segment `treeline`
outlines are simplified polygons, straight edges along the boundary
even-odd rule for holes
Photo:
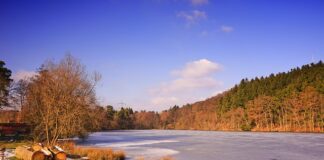
[[[162,113],[168,116],[167,125],[162,126],[163,128],[182,129],[215,130],[242,130],[265,131],[289,131],[312,132],[324,132],[324,63],[321,61],[315,64],[314,63],[295,68],[290,71],[271,75],[267,77],[257,77],[251,80],[245,79],[231,89],[221,94],[206,100],[194,104],[186,105],[181,108],[173,108]]]
[[[159,125],[160,127],[160,117],[158,113],[153,111],[139,111],[141,112],[136,111],[134,112],[132,108],[123,107],[119,110],[115,110],[112,106],[109,105],[105,107],[97,106],[97,107],[94,111],[96,116],[94,120],[99,128],[101,128],[98,130],[106,130],[127,129],[151,129],[158,128]]]
[[[181,107],[175,106],[158,114],[154,112],[148,112],[144,111],[138,112],[134,112],[129,108],[124,108],[120,111],[116,111],[108,112],[109,117],[113,117],[106,121],[111,123],[107,125],[109,129],[182,129],[205,130],[257,131],[286,131],[309,132],[324,132],[324,63],[321,61],[315,64],[314,63],[295,68],[287,72],[272,74],[267,77],[257,77],[249,80],[245,78],[231,89],[221,94],[203,101],[192,104],[188,104]]]

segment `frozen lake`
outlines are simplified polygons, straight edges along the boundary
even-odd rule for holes
[[[299,160],[324,160],[324,134],[287,133],[233,132],[203,131],[161,130],[128,130],[124,131],[98,132],[90,135],[88,139],[80,144],[85,146],[108,147],[115,149],[120,149],[125,151],[129,159],[133,159],[145,156],[145,160],[150,159],[157,159],[163,156],[169,156],[179,160],[239,160]]]

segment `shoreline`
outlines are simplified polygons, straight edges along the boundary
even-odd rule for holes
[[[93,132],[91,133],[101,132],[118,131],[128,131],[145,130],[149,130],[166,131],[204,131],[209,132],[207,131],[218,132],[235,132],[256,133],[296,133],[301,134],[299,133],[310,134],[324,134],[324,130],[323,132],[311,132],[295,131],[243,131],[223,130],[203,130],[187,129],[117,129],[115,130],[105,130]]]

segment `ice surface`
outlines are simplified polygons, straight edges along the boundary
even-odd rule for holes
[[[178,142],[179,141],[171,140],[141,140],[143,141],[129,142],[112,143],[101,143],[95,144],[95,146],[104,147],[111,147],[115,148],[118,147],[122,147],[137,146],[146,145],[162,143]]]
[[[90,135],[88,139],[80,144],[86,146],[107,147],[124,150],[129,158],[133,159],[136,157],[145,157],[145,159],[152,159],[170,155],[178,160],[212,160],[219,160],[249,160],[253,159],[262,160],[324,160],[324,134],[296,133],[272,133],[250,132],[228,132],[206,131],[190,131],[168,130],[131,130],[129,131],[100,132]]]

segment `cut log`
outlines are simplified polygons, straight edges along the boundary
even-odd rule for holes
[[[39,151],[34,151],[30,148],[22,146],[20,146],[15,149],[16,158],[24,160],[45,160],[46,158],[45,154],[43,152]]]
[[[39,151],[43,148],[42,144],[38,143],[36,145],[35,143],[32,147],[33,151]]]
[[[40,150],[41,151],[48,157],[52,157],[52,151],[51,153],[47,147],[45,147]]]
[[[60,148],[56,146],[52,148],[49,150],[53,153],[54,159],[55,160],[66,160],[67,158],[67,154]]]

